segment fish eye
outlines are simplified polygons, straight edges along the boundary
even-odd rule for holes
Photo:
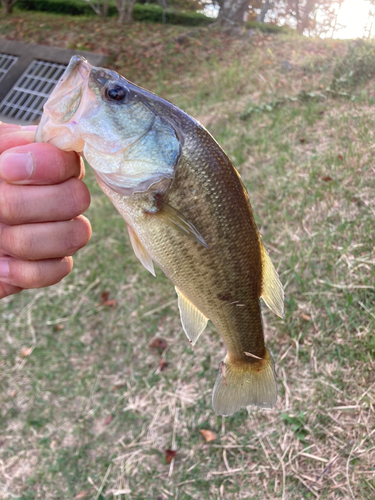
[[[110,100],[119,102],[124,100],[127,94],[127,90],[123,87],[119,85],[113,85],[109,87],[108,87],[105,92],[105,96]]]

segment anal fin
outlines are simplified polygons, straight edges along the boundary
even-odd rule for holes
[[[203,332],[208,322],[208,318],[202,314],[190,300],[176,287],[175,287],[178,297],[178,306],[180,311],[181,321],[184,330],[190,342],[194,345],[202,332]]]
[[[128,230],[131,243],[135,254],[145,268],[155,277],[155,273],[152,259],[140,241],[137,235],[134,231],[131,226],[127,225]]]
[[[278,316],[283,317],[284,315],[284,291],[278,275],[268,254],[263,244],[261,242],[262,271],[262,288],[261,297],[269,308]]]

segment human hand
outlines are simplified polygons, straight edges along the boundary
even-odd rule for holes
[[[33,143],[36,127],[32,126],[22,127],[0,122],[0,299],[25,289],[49,286],[58,282],[70,272],[73,266],[73,260],[71,256],[88,242],[91,236],[91,227],[89,221],[81,214],[89,207],[90,197],[88,189],[82,181],[84,174],[84,163],[75,152],[65,152],[47,143]]]

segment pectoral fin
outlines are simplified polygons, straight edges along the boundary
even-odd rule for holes
[[[284,294],[283,287],[279,279],[279,277],[267,252],[263,244],[261,242],[262,266],[262,288],[261,297],[269,308],[278,316],[283,317],[284,315]]]
[[[192,223],[186,219],[184,215],[176,209],[167,204],[162,202],[159,210],[157,213],[157,217],[158,217],[171,227],[179,232],[184,235],[202,245],[208,249],[209,247],[205,241],[200,233]]]
[[[155,277],[155,273],[152,259],[140,241],[137,235],[131,227],[131,226],[127,225],[128,230],[131,243],[135,254],[141,262],[146,269]]]
[[[184,330],[190,342],[194,345],[200,335],[204,330],[208,322],[208,318],[204,316],[188,298],[176,287],[175,287],[178,297],[178,306],[180,311],[181,321]]]

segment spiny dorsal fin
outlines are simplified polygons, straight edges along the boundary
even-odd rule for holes
[[[200,233],[192,223],[186,219],[184,215],[176,209],[162,201],[160,210],[156,214],[161,220],[177,231],[191,239],[202,245],[208,249],[209,247]]]
[[[278,316],[283,317],[284,315],[284,294],[283,287],[279,279],[279,277],[267,252],[262,242],[261,243],[262,269],[262,288],[261,297],[269,308]]]
[[[180,312],[181,322],[184,330],[190,342],[194,345],[200,335],[204,330],[208,322],[208,318],[204,316],[188,298],[176,287],[175,287],[178,297],[178,305]]]
[[[130,239],[134,252],[137,257],[141,262],[146,269],[155,277],[155,273],[152,259],[140,241],[137,235],[131,227],[131,226],[127,225],[128,230]]]

